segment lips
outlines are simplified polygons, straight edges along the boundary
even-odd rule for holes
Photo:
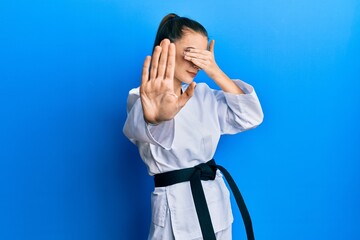
[[[197,72],[186,71],[191,75],[189,76],[195,77],[197,74]]]

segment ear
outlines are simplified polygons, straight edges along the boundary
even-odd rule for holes
[[[214,53],[214,50],[215,40],[211,40],[209,47],[209,51],[213,53]]]

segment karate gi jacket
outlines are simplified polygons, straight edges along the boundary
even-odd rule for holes
[[[129,93],[127,105],[128,115],[123,130],[125,135],[138,147],[140,155],[146,166],[150,175],[186,168],[193,167],[201,163],[205,163],[213,158],[221,135],[238,133],[258,126],[263,121],[263,112],[257,96],[252,86],[240,80],[234,81],[246,94],[233,94],[211,89],[206,83],[198,83],[195,89],[194,94],[173,119],[156,125],[149,124],[145,122],[138,88],[132,89]],[[164,227],[165,220],[170,217],[175,239],[194,239],[202,236],[192,196],[189,181],[155,189],[151,196],[152,222],[157,227]],[[215,233],[227,228],[233,223],[233,217],[231,209],[229,192],[219,171],[214,181],[202,181],[202,183]],[[186,86],[182,86],[184,91]]]

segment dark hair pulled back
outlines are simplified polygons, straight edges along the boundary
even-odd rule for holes
[[[154,51],[154,49],[163,39],[168,38],[171,42],[175,42],[177,40],[181,39],[184,34],[184,30],[189,29],[208,37],[208,34],[205,28],[198,22],[194,20],[184,17],[180,17],[176,14],[172,13],[170,13],[163,18],[158,28],[153,48]]]

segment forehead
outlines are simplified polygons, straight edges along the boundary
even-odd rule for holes
[[[208,45],[208,41],[207,37],[200,33],[189,30],[184,30],[184,33],[181,39],[180,39],[175,42],[176,47],[181,49],[188,48],[193,48],[206,50]]]

